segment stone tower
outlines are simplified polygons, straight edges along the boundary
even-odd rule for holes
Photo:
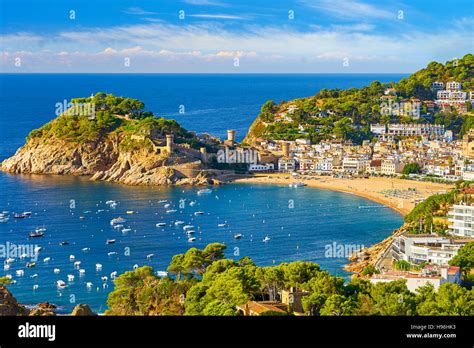
[[[166,137],[166,150],[169,154],[173,153],[173,144],[174,146],[173,139],[173,135],[171,134],[167,134]]]

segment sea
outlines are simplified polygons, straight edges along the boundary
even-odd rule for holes
[[[349,252],[379,242],[402,224],[402,218],[397,212],[363,198],[349,194],[305,187],[293,188],[275,185],[231,184],[211,189],[210,193],[198,194],[198,188],[139,187],[91,181],[87,178],[33,175],[14,175],[0,172],[0,211],[11,218],[0,224],[0,276],[10,275],[15,282],[8,287],[20,302],[29,305],[47,301],[58,306],[60,312],[69,312],[77,303],[88,303],[94,311],[105,312],[107,296],[113,289],[113,276],[149,264],[161,276],[174,254],[186,252],[190,247],[202,248],[213,241],[227,245],[226,257],[236,260],[249,255],[259,267],[300,260],[315,262],[333,274],[347,278],[351,275],[343,270]],[[407,75],[397,74],[0,74],[0,161],[12,155],[23,144],[28,133],[54,118],[57,104],[75,98],[102,92],[140,99],[155,115],[177,120],[186,129],[200,133],[206,132],[224,139],[227,129],[236,129],[238,140],[242,139],[265,101],[272,100],[276,102],[314,95],[322,88],[346,88],[367,86],[374,80],[382,82],[398,81]],[[125,219],[122,228],[114,228],[109,221],[119,216]],[[29,232],[44,228],[44,237],[29,239]],[[31,211],[27,218],[15,219],[13,214]],[[186,225],[192,225],[193,234],[187,235],[182,228]],[[7,258],[16,259],[6,264]],[[58,281],[65,284],[58,288]]]

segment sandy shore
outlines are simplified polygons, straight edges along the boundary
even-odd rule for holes
[[[258,174],[251,177],[234,177],[233,182],[244,183],[273,184],[277,184],[286,185],[300,181],[311,187],[331,190],[349,193],[369,199],[373,201],[390,207],[404,216],[412,210],[417,200],[423,199],[433,194],[443,192],[451,189],[453,185],[397,179],[392,178],[378,177],[350,179],[346,178],[343,179],[326,176],[302,176],[298,178],[293,178],[290,174],[275,173],[270,174]]]

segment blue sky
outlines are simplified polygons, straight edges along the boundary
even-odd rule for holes
[[[413,72],[434,60],[443,62],[474,52],[474,0],[434,1],[302,0],[145,0],[139,1],[113,0],[2,0],[0,19],[0,72],[7,72],[210,72],[261,73],[278,72],[328,72],[349,73],[372,72]]]

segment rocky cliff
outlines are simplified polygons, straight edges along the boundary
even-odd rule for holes
[[[90,176],[92,180],[101,180],[132,185],[202,185],[218,183],[200,162],[199,151],[190,148],[190,144],[201,146],[195,136],[182,128],[174,121],[156,118],[152,116],[134,119],[129,116],[116,115],[110,112],[110,105],[92,119],[84,116],[72,116],[63,114],[40,128],[31,132],[25,144],[11,157],[0,163],[0,170],[12,173],[36,174],[77,175]],[[174,144],[171,153],[166,146],[166,134],[172,134],[179,144]],[[99,103],[95,96],[90,99],[95,103]],[[116,97],[110,97],[113,103]]]

